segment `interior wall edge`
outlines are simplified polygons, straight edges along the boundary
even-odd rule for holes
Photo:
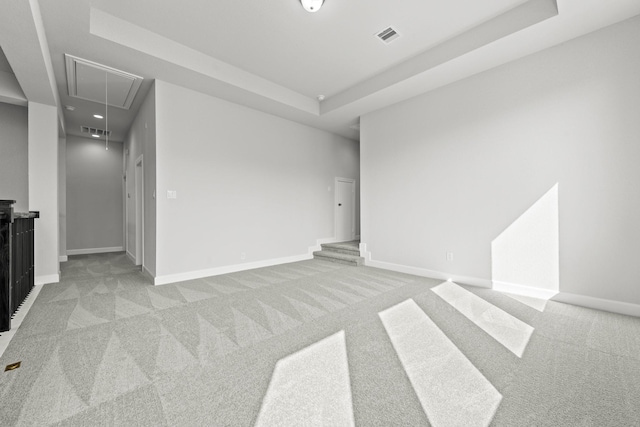
[[[550,300],[554,301],[578,306],[630,316],[640,317],[640,305],[631,303],[587,296],[564,292],[560,292]]]
[[[445,281],[450,279],[455,282],[478,287],[491,289],[492,285],[492,281],[488,279],[476,278],[478,277],[465,276],[432,270],[424,268],[397,264],[381,261],[374,260],[369,257],[365,257],[365,265],[368,266],[398,272],[424,277],[442,280]]]
[[[154,285],[162,285],[202,278],[206,277],[215,276],[243,271],[260,268],[308,260],[312,259],[314,255],[307,254],[271,259],[247,263],[231,265],[182,273],[154,277]]]
[[[123,252],[124,248],[121,246],[116,247],[108,247],[94,248],[72,249],[67,249],[67,255],[71,256],[76,255],[95,254],[104,253]]]
[[[452,274],[423,268],[372,260],[365,258],[365,265],[371,267],[436,279],[444,281],[450,279],[454,282],[464,285],[490,289],[492,288],[492,280]],[[619,301],[576,294],[565,292],[561,292],[550,298],[552,301],[619,314],[640,317],[640,305]],[[509,284],[512,286],[525,286],[514,284]]]
[[[36,276],[35,279],[35,286],[39,286],[48,284],[59,283],[60,281],[60,274],[55,274],[51,275],[44,275]]]

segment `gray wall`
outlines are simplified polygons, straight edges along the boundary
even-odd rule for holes
[[[155,197],[156,175],[156,92],[154,83],[147,95],[137,115],[125,140],[125,148],[129,153],[125,152],[126,188],[126,205],[127,251],[131,257],[135,259],[135,238],[136,234],[135,221],[135,163],[141,154],[143,158],[144,179],[143,179],[145,191],[144,198],[144,256],[143,265],[150,275],[155,276],[156,266],[156,202]]]
[[[16,200],[14,207],[15,212],[25,212],[29,210],[28,178],[28,111],[26,107],[0,103],[0,199]]]
[[[156,81],[157,157],[157,276],[167,276],[194,272],[215,268],[303,255],[321,238],[334,237],[333,185],[335,177],[354,178],[359,183],[359,143],[332,134],[160,81]],[[177,199],[167,199],[167,190],[177,191]]]
[[[123,248],[123,198],[122,189],[123,167],[122,159],[123,153],[123,143],[110,142],[109,151],[105,150],[105,141],[78,137],[69,135],[66,140],[67,230],[67,251],[71,253],[80,250],[90,252],[95,249]]]
[[[58,153],[58,187],[59,191],[58,196],[59,220],[59,251],[60,257],[64,260],[67,253],[67,226],[66,207],[66,138],[59,138]]]
[[[407,101],[364,116],[361,121],[362,197],[362,239],[376,261],[487,280],[491,279],[491,242],[558,182],[559,191],[560,291],[584,296],[640,304],[640,261],[640,101],[640,16]],[[446,260],[446,251],[454,251],[454,262]]]

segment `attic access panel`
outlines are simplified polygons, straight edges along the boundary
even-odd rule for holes
[[[104,104],[107,97],[108,105],[125,109],[129,109],[144,78],[100,64],[65,54],[68,88],[69,96]]]

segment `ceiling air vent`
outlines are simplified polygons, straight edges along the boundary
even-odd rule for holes
[[[108,131],[101,129],[85,126],[81,126],[81,132],[83,133],[87,133],[93,135],[103,136],[108,135],[106,136],[111,136],[111,131]]]
[[[391,27],[388,27],[382,31],[376,34],[376,35],[383,43],[388,44],[392,41],[400,37],[400,35],[396,30]]]

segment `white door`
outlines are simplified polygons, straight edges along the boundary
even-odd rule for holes
[[[349,241],[355,239],[355,179],[336,178],[335,183],[335,238],[339,241]]]
[[[144,204],[143,167],[142,156],[139,157],[136,163],[135,172],[135,222],[136,226],[135,245],[135,265],[143,265],[143,255],[144,236],[143,232],[144,226]]]

